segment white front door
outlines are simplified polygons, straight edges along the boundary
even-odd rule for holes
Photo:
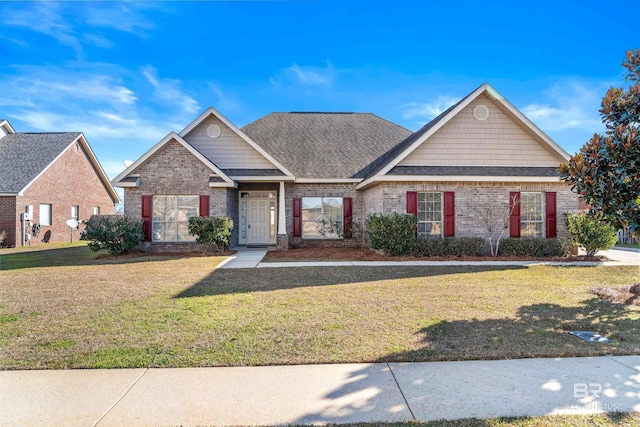
[[[269,244],[269,203],[268,199],[248,199],[247,230],[247,245],[258,244]]]

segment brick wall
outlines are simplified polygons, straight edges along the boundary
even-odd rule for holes
[[[71,218],[71,205],[79,205],[79,220],[89,219],[93,213],[94,206],[100,206],[100,214],[114,214],[114,204],[103,182],[101,181],[82,146],[74,143],[25,191],[23,196],[17,196],[15,200],[14,221],[15,237],[14,244],[20,246],[21,234],[20,213],[24,212],[27,205],[33,206],[34,214],[32,223],[41,223],[39,205],[44,204],[52,204],[52,226],[42,226],[39,236],[32,238],[31,244],[51,242],[65,242],[71,240],[71,231],[65,222]],[[73,240],[79,240],[82,227],[73,232]]]
[[[0,197],[0,233],[4,232],[6,233],[5,238],[1,246],[6,246],[8,247],[15,246],[16,240],[16,228],[20,227],[19,221],[16,227],[16,197],[6,197]]]
[[[455,191],[455,234],[459,237],[487,237],[487,227],[484,218],[488,209],[492,210],[495,216],[500,217],[508,215],[509,207],[509,192],[556,192],[557,220],[557,237],[569,237],[564,221],[563,214],[570,210],[578,210],[578,198],[564,183],[501,183],[457,182],[430,182],[426,183],[404,182],[380,184],[366,191],[366,198],[367,214],[377,212],[389,213],[393,212],[406,213],[406,191],[431,191],[438,192]],[[543,223],[543,234],[545,232]]]
[[[138,188],[128,187],[124,189],[124,215],[137,218],[141,218],[141,195],[210,195],[210,216],[220,216],[229,215],[237,224],[237,200],[235,204],[235,211],[232,206],[237,198],[237,192],[236,188],[209,187],[209,177],[213,172],[178,142],[170,141],[161,149],[155,153],[132,173],[140,175]],[[157,242],[159,243],[152,243],[167,251],[190,247],[189,243],[180,243],[170,244]],[[231,237],[230,246],[235,246],[237,242],[237,231]],[[234,216],[230,215],[235,212]]]
[[[352,198],[352,217],[354,222],[363,220],[364,216],[363,192],[355,191],[355,184],[299,184],[287,183],[285,186],[285,207],[287,232],[290,247],[319,246],[356,246],[359,242],[355,239],[306,239],[298,237],[293,238],[293,199],[307,197],[348,197]]]

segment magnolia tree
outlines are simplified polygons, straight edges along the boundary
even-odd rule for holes
[[[561,165],[559,171],[562,180],[571,184],[573,191],[581,195],[592,207],[594,211],[602,214],[612,225],[629,231],[636,241],[640,243],[640,62],[640,48],[626,52],[626,60],[621,64],[627,71],[625,79],[628,83],[626,88],[610,88],[602,99],[600,112],[602,120],[606,127],[605,133],[601,135],[596,134],[565,164]]]

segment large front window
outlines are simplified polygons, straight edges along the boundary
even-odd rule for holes
[[[543,237],[543,222],[544,218],[543,209],[543,192],[522,192],[520,201],[521,219],[521,237]]]
[[[189,241],[195,241],[195,236],[188,234],[188,221],[190,217],[199,215],[199,195],[162,195],[160,196],[153,196],[153,241],[164,242]]]
[[[304,197],[302,200],[302,236],[306,238],[339,238],[343,237],[343,199],[339,197]]]
[[[442,206],[442,193],[436,192],[418,192],[418,237],[438,237],[442,236],[442,231],[443,227],[442,222],[443,215]]]

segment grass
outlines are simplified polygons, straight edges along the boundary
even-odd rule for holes
[[[342,424],[341,427],[615,427],[634,427],[640,424],[640,413],[619,413],[612,413],[588,415],[581,416],[575,415],[567,415],[532,417],[505,417],[488,419],[484,420],[478,419],[464,419],[449,421],[443,420],[428,422],[412,422]]]
[[[238,270],[214,269],[225,257],[144,256],[98,257],[82,245],[0,251],[0,369],[20,369],[221,366],[315,363],[393,361],[420,361],[636,354],[640,352],[640,309],[601,300],[587,291],[595,285],[624,286],[640,280],[638,267],[407,267],[275,268]],[[610,344],[588,344],[566,334],[567,330],[594,330],[615,340]]]
[[[615,245],[616,247],[631,248],[640,249],[640,244],[620,244],[620,243]]]

